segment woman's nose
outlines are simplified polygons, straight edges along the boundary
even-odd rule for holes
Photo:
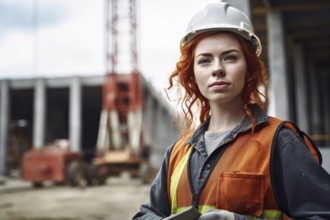
[[[212,75],[214,77],[221,77],[225,76],[225,71],[222,65],[221,64],[217,64],[213,70]]]

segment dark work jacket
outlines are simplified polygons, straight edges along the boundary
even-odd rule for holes
[[[276,199],[280,210],[289,216],[295,219],[330,219],[330,175],[317,162],[307,148],[301,137],[295,134],[291,129],[285,127],[280,130],[277,139],[272,162],[270,165],[273,178],[272,182]],[[170,203],[168,199],[167,188],[167,182],[168,164],[173,145],[167,151],[159,171],[151,186],[150,193],[150,203],[141,205],[140,211],[132,218],[136,220],[155,220],[161,219],[170,215],[171,211]],[[198,192],[210,173],[210,168],[216,161],[217,155],[223,151],[221,149],[214,151],[211,155],[207,155],[204,144],[203,136],[208,127],[209,120],[206,120],[195,132],[193,136],[188,140],[196,150],[193,153],[189,164],[193,183],[193,191]],[[241,124],[228,134],[226,138],[221,142],[219,148],[225,149],[226,144],[236,138],[240,133],[251,129],[251,121],[247,116]],[[257,126],[261,126],[268,121],[268,117],[259,109],[256,116]],[[241,215],[235,214],[235,219],[249,219]]]

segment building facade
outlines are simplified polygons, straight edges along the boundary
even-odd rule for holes
[[[104,76],[82,77],[72,76],[74,77],[50,78],[41,78],[0,80],[1,88],[0,99],[1,107],[0,120],[1,128],[0,133],[1,137],[0,150],[0,174],[7,174],[13,171],[19,171],[20,167],[20,162],[25,152],[32,149],[39,149],[51,144],[56,140],[63,139],[69,141],[70,150],[76,152],[82,152],[87,161],[91,160],[95,154],[100,120],[100,116],[102,109],[102,92],[104,80]],[[143,79],[143,94],[144,98],[143,117],[144,140],[145,144],[152,147],[151,164],[155,167],[159,166],[160,160],[166,148],[176,139],[178,134],[174,120],[173,113],[164,98],[159,95],[148,82]]]

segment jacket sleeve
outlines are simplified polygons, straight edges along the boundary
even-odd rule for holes
[[[310,152],[301,137],[295,134],[294,132],[287,128],[283,128],[279,133],[275,146],[273,146],[273,159],[271,163],[271,172],[274,191],[279,208],[289,216],[295,219],[302,219],[306,220],[319,219],[330,219],[330,176],[324,168],[319,165]]]
[[[161,166],[156,177],[153,182],[150,189],[150,202],[145,204],[141,204],[140,210],[133,218],[133,220],[158,220],[168,216],[171,214],[170,204],[168,200],[167,185],[167,178],[169,159],[173,146],[166,151],[166,152]]]

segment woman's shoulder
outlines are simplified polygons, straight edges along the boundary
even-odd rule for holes
[[[290,121],[280,119],[276,117],[268,116],[269,121],[268,123],[272,124],[276,130],[274,134],[274,138],[283,143],[284,143],[290,140],[291,139],[299,139],[303,136],[302,135],[300,128],[294,123]]]
[[[301,139],[301,138],[298,133],[297,133],[290,128],[286,126],[281,126],[283,127],[278,128],[278,131],[276,136],[273,137],[276,138],[278,143],[284,144],[289,143],[287,142],[297,140]]]

